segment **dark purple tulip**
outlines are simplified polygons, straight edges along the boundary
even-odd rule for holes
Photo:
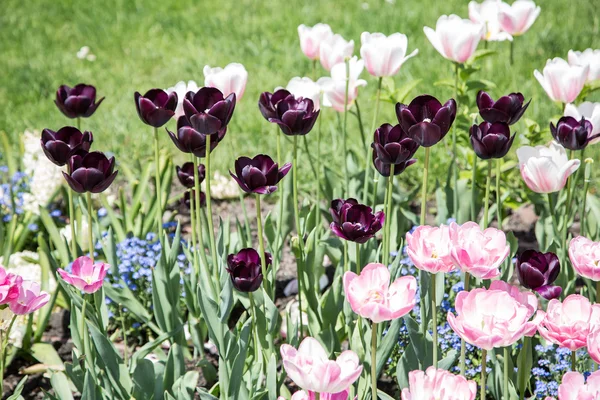
[[[246,248],[241,250],[236,254],[229,254],[227,260],[227,271],[229,272],[233,286],[239,291],[244,292],[254,292],[259,288],[263,280],[260,255],[257,251],[251,248]],[[267,264],[266,268],[270,266],[272,262],[271,254],[265,252],[265,259]]]
[[[233,114],[236,103],[236,97],[234,93],[224,98],[223,94],[219,89],[211,87],[203,87],[195,93],[190,91],[186,95],[183,102],[183,106],[185,115],[193,128],[202,134],[207,135],[211,135],[219,132],[227,126]]]
[[[188,188],[193,188],[195,185],[194,168],[194,164],[191,162],[186,162],[180,167],[176,166],[177,177],[182,185]],[[205,178],[205,166],[202,164],[198,164],[198,173],[199,183],[203,182]]]
[[[381,175],[385,177],[389,177],[391,170],[391,164],[386,164],[382,162],[375,151],[373,151],[372,160],[373,160],[373,164],[375,168],[379,173]],[[401,174],[406,168],[413,164],[418,160],[415,159],[411,159],[394,165],[394,176]]]
[[[550,285],[558,278],[560,270],[560,263],[557,255],[551,252],[546,253],[538,252],[534,250],[525,250],[517,259],[516,268],[518,278],[522,286],[536,291],[543,297],[549,300],[559,297],[562,291],[562,287]]]
[[[268,119],[270,122],[278,124],[283,133],[287,135],[305,135],[311,131],[319,115],[320,110],[315,110],[313,100],[300,97],[296,98],[292,95],[288,95],[285,99],[281,100],[275,106],[276,116]]]
[[[156,128],[162,127],[164,125],[174,116],[178,101],[178,97],[175,91],[169,94],[167,94],[163,89],[151,89],[142,96],[139,92],[135,92],[134,96],[136,105],[137,112],[141,120],[146,124]]]
[[[389,165],[392,164],[396,165],[404,163],[413,157],[419,146],[413,139],[409,137],[399,124],[394,126],[387,123],[380,126],[374,133],[374,141],[371,145],[381,163]]]
[[[268,121],[272,118],[275,119],[278,117],[276,108],[278,103],[285,98],[290,95],[290,92],[285,89],[280,89],[272,93],[268,92],[264,92],[260,95],[258,105],[260,111],[264,118]]]
[[[487,122],[483,122],[479,125],[473,125],[470,129],[470,138],[471,144],[475,152],[478,157],[485,160],[495,158],[503,158],[511,148],[515,135],[510,136],[510,128],[506,123],[500,122],[491,123]]]
[[[201,158],[206,156],[206,149],[207,135],[200,133],[191,126],[185,115],[182,115],[177,122],[177,132],[173,133],[167,129],[169,136],[180,151],[188,153],[192,153],[197,157]],[[226,126],[215,134],[217,135],[212,135],[210,144],[211,152],[215,149],[218,144],[225,136],[227,130]]]
[[[91,132],[86,131],[82,133],[79,129],[70,126],[66,126],[55,132],[49,129],[43,129],[41,137],[41,145],[45,154],[50,161],[59,166],[65,165],[71,157],[81,151],[88,152],[93,141],[93,136]]]
[[[404,130],[411,137],[420,145],[424,147],[430,147],[442,140],[449,130],[456,116],[456,103],[454,99],[448,100],[443,106],[435,97],[428,95],[422,95],[413,99],[408,106],[400,103],[396,103],[396,112],[398,120]]]
[[[230,174],[244,192],[248,193],[269,194],[276,191],[278,182],[283,179],[292,167],[291,163],[284,164],[281,168],[268,155],[260,154],[253,158],[245,157],[238,158],[235,162],[235,167],[236,175],[230,171]]]
[[[61,85],[58,89],[56,95],[55,103],[62,113],[69,118],[90,117],[97,109],[104,99],[104,96],[96,103],[96,89],[93,85],[79,84],[72,88],[66,85]]]
[[[593,127],[590,121],[583,118],[579,121],[572,117],[561,117],[555,127],[551,121],[550,128],[553,138],[564,147],[571,150],[580,150],[585,148],[589,142],[599,137],[600,137],[600,133],[592,136],[592,131]]]
[[[359,204],[356,199],[350,198],[346,200],[341,199],[333,200],[331,203],[330,213],[333,219],[330,227],[334,234],[343,239],[358,243],[364,243],[374,236],[383,227],[384,217],[384,213],[380,211],[374,214],[369,206]]]
[[[517,122],[522,116],[532,100],[523,106],[524,100],[524,96],[520,93],[512,93],[506,96],[502,96],[495,102],[489,94],[483,91],[479,91],[476,100],[480,115],[486,121],[491,123],[502,122],[511,125]]]
[[[181,199],[181,204],[188,209],[190,209],[191,202],[195,202],[195,190],[190,190],[185,192],[183,197]],[[204,207],[206,203],[206,197],[204,193],[200,191],[200,207]]]
[[[79,193],[91,192],[92,193],[99,193],[107,189],[114,180],[118,171],[113,172],[115,159],[112,156],[109,160],[103,152],[91,152],[84,155],[75,155],[69,160],[68,167],[69,174],[63,172],[63,175],[72,189]]]

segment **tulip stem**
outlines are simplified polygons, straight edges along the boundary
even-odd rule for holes
[[[361,263],[360,244],[356,242],[355,241],[355,246],[356,264],[356,268],[357,274],[360,274],[361,270]]]
[[[572,186],[572,182],[575,176],[567,178],[566,191],[567,192],[566,207],[564,215],[564,222],[562,228],[562,234],[561,249],[565,249],[566,245],[568,229],[569,216],[571,207],[571,203],[573,191],[571,187]],[[572,160],[574,157],[574,151],[570,149],[569,156],[569,160]]]
[[[481,362],[480,388],[480,400],[485,400],[486,398],[486,372],[487,351],[484,349],[482,349]]]
[[[513,40],[510,41],[510,65],[512,66],[514,63],[514,37]]]
[[[362,142],[365,147],[369,146],[368,145],[366,141],[368,139],[366,139],[363,125],[362,118],[358,101],[358,99],[355,99],[354,104],[355,102],[356,110],[356,115]]]
[[[431,300],[432,322],[432,330],[433,352],[433,365],[437,370],[438,360],[438,344],[437,321],[437,313],[436,290],[436,284],[437,274],[431,274],[431,292],[430,296]]]
[[[208,277],[209,277],[208,282],[209,281],[215,297],[214,296],[215,302],[218,298],[219,294],[216,289],[215,284],[211,278],[210,280],[209,266],[204,245],[203,230],[202,215],[200,197],[201,190],[200,185],[198,169],[198,160],[194,155],[193,159],[194,171],[194,182],[195,186],[194,190],[195,198],[195,206],[196,216],[195,221],[197,225],[196,227],[198,235],[198,245],[196,249],[199,254]]]
[[[504,396],[503,396],[505,400],[509,400],[509,373],[508,371],[509,367],[509,363],[508,361],[510,356],[509,352],[510,348],[508,346],[504,347],[504,368],[503,375],[504,381],[503,379]]]
[[[466,344],[465,340],[461,338],[461,342],[460,365],[460,374],[465,377],[466,363]],[[467,292],[469,291],[470,281],[470,276],[468,272],[464,272],[464,291]]]
[[[477,191],[476,181],[477,171],[477,164],[478,158],[476,154],[473,159],[472,175],[471,186],[471,220],[474,221],[477,219],[477,211],[476,207]]]
[[[220,293],[220,278],[219,263],[217,257],[216,245],[214,235],[213,216],[212,212],[211,191],[211,177],[212,179],[211,170],[211,135],[206,135],[206,197],[208,230],[211,254],[211,256],[213,263],[214,271],[216,278],[217,287]]]
[[[317,143],[317,167],[316,165],[317,173],[317,178],[315,182],[315,194],[316,198],[315,203],[316,208],[315,213],[315,218],[316,238],[318,239],[321,226],[320,225],[321,218],[320,207],[320,193],[321,171],[321,124],[322,118],[318,118]],[[278,165],[281,166],[281,164]]]
[[[163,239],[162,234],[162,219],[163,205],[161,197],[162,197],[162,190],[160,174],[159,144],[158,135],[158,129],[154,127],[154,138],[155,172],[156,199],[157,203],[156,215],[157,231],[157,236],[162,244]]]
[[[12,318],[7,329],[4,333],[4,337],[2,336],[2,332],[0,329],[0,390],[0,396],[3,392],[4,374],[6,358],[9,336],[15,321],[17,317],[16,313]]]
[[[596,284],[596,295],[595,300],[596,298],[596,303],[600,303],[600,281],[597,281]]]
[[[342,139],[343,145],[343,153],[342,153],[344,173],[345,187],[345,197],[350,197],[349,188],[349,181],[347,161],[348,152],[347,151],[347,126],[348,104],[349,80],[349,60],[345,60],[345,70],[346,76],[345,89],[344,108],[343,131],[343,135]]]
[[[426,212],[427,208],[426,204],[427,198],[427,193],[428,175],[430,155],[430,147],[425,147],[425,157],[423,173],[422,191],[421,198],[420,222],[421,226],[425,225],[426,219]]]
[[[78,253],[77,249],[77,245],[75,229],[75,214],[74,207],[73,190],[69,187],[67,187],[68,196],[69,216],[71,236],[71,251],[73,260],[77,257]]]
[[[488,160],[488,164],[486,182],[486,188],[484,202],[483,228],[486,229],[489,223],[489,210],[490,188],[491,184],[492,164],[492,160]]]
[[[527,360],[529,349],[530,341],[531,339],[524,335],[523,340],[523,346],[521,352],[522,353],[521,360],[518,371],[519,375],[519,399],[524,400],[525,396],[526,384],[527,376],[525,371],[526,367],[525,367]]]
[[[453,210],[455,219],[458,215],[458,169],[457,146],[457,139],[456,124],[452,124],[452,142],[453,164],[452,168],[453,174]],[[458,96],[459,64],[455,63],[455,101]]]
[[[576,364],[576,351],[571,351],[571,370],[576,372],[577,371]]]
[[[258,330],[258,326],[256,318],[257,313],[253,293],[249,291],[248,295],[250,303],[250,309],[249,311],[251,315],[250,316],[252,320],[252,330],[254,337],[254,350],[255,362],[258,362],[259,354],[263,351],[259,351],[260,344],[259,339]]]
[[[589,187],[590,180],[591,174],[591,170],[593,161],[590,157],[590,159],[584,159],[585,165],[586,163],[584,174],[584,183],[583,192],[582,207],[580,211],[580,224],[581,236],[585,236],[586,227],[585,224],[587,195]],[[582,152],[582,160],[583,158],[583,150]]]
[[[383,254],[382,256],[383,264],[387,266],[389,262],[390,250],[391,219],[392,201],[393,184],[394,176],[394,171],[395,165],[391,163],[390,168],[390,175],[387,180],[388,182],[386,194],[384,207],[385,213],[385,226],[383,242]]]
[[[371,370],[372,396],[372,400],[377,400],[378,396],[377,395],[377,374],[376,361],[377,341],[378,337],[377,332],[377,325],[374,321],[372,324],[371,347]]]
[[[277,250],[275,253],[277,263],[273,264],[278,268],[272,267],[272,280],[274,283],[273,288],[275,290],[276,273],[281,261],[281,255],[280,255],[284,240],[282,233],[283,215],[284,201],[285,185],[281,184],[278,190],[280,191],[279,196],[279,209],[276,239],[277,237]],[[281,166],[283,162],[281,154],[281,136],[282,134],[279,129],[276,130],[277,156],[277,161],[279,166]],[[273,289],[273,297],[275,299],[275,293]]]
[[[87,335],[87,331],[85,323],[85,320],[87,301],[85,293],[83,296],[83,301],[81,311],[81,324],[79,334],[80,335],[81,347],[80,352],[81,350],[81,355],[84,360],[84,366],[85,364],[85,342]]]
[[[299,336],[301,340],[303,335],[302,312],[302,287],[303,273],[302,269],[303,263],[304,248],[303,237],[301,229],[299,213],[298,190],[298,167],[297,163],[298,155],[297,135],[294,135],[293,146],[292,184],[293,188],[293,193],[294,213],[296,229],[298,237],[298,243],[300,251],[300,258],[297,262],[298,299],[299,305]]]
[[[200,271],[198,261],[197,252],[196,254],[197,248],[196,232],[195,209],[195,205],[194,207],[195,199],[192,197],[195,195],[192,189],[189,189],[190,211],[191,236],[191,250],[193,253],[193,263],[195,272],[198,282],[200,281]]]
[[[501,167],[502,159],[496,159],[496,199],[497,221],[498,229],[502,231],[502,212],[501,189],[500,185]]]
[[[87,191],[86,196],[87,207],[88,221],[88,239],[89,253],[93,265],[94,262],[94,254],[95,246],[93,240],[93,231],[92,224],[93,220],[92,215],[92,204],[91,193]]]
[[[370,155],[371,149],[369,145],[366,146],[365,165],[365,179],[363,183],[363,204],[367,204],[368,197],[369,181],[371,169],[371,164],[372,164]],[[374,116],[370,132],[368,133],[372,134],[375,130],[376,125],[378,118],[380,99],[381,95],[382,81],[382,77],[379,77],[378,81],[378,85],[376,95],[376,99]],[[373,206],[375,206],[376,198],[377,194],[375,189],[373,196],[374,196],[373,202]],[[377,172],[374,170],[374,179],[375,177]]]
[[[555,237],[558,237],[557,233],[558,231],[558,222],[555,211],[555,207],[553,195],[552,193],[548,193],[548,198],[549,210],[548,210],[552,218],[553,224],[553,230]]]
[[[315,392],[314,395],[315,400],[320,400],[320,394],[319,392]]]
[[[268,281],[267,268],[264,243],[262,222],[261,203],[260,194],[255,195],[256,200],[257,226],[257,233],[259,244],[262,274],[264,279],[263,281],[265,288],[265,292],[269,293],[269,288],[270,284]],[[276,283],[273,281],[273,285]]]

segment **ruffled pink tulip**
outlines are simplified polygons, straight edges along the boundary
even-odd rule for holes
[[[32,313],[36,311],[48,303],[50,296],[48,293],[41,291],[40,285],[36,282],[24,280],[19,287],[19,293],[18,297],[8,304],[10,309],[14,314],[20,315],[24,315]]]
[[[564,116],[569,116],[575,118],[578,122],[583,118],[592,124],[592,131],[589,137],[600,134],[600,102],[593,103],[593,102],[586,101],[576,106],[571,103],[565,105]],[[589,144],[594,144],[600,142],[600,137],[589,141]],[[600,60],[598,62],[600,65]]]
[[[375,263],[369,263],[359,275],[349,271],[344,274],[343,281],[346,298],[350,304],[353,311],[364,318],[370,319],[374,324],[399,318],[410,312],[416,303],[416,290],[417,286],[416,279],[411,276],[400,277],[390,285],[390,273],[386,265]]]
[[[452,243],[451,255],[455,265],[461,270],[481,279],[492,279],[500,275],[499,267],[508,256],[510,252],[510,247],[506,240],[506,236],[503,231],[493,228],[489,228],[482,230],[478,224],[474,222],[468,222],[461,225],[454,223],[450,223],[450,235]]]
[[[19,287],[22,283],[22,279],[21,277],[7,272],[4,267],[0,264],[0,305],[3,305],[9,303],[19,297]]]
[[[348,400],[349,393],[348,389],[338,393],[320,393],[320,400]],[[308,393],[304,391],[297,391],[292,395],[291,400],[315,400],[316,398],[315,392],[309,391]],[[286,400],[284,397],[280,396],[277,400]]]
[[[475,23],[467,19],[463,19],[454,14],[449,16],[443,15],[437,21],[435,30],[429,27],[424,27],[424,32],[431,43],[438,52],[446,59],[459,63],[464,63],[473,55],[482,36],[485,31],[485,26],[481,24]]]
[[[330,72],[333,66],[339,63],[344,63],[346,59],[352,56],[354,49],[354,40],[346,41],[340,34],[336,34],[321,43],[320,50],[320,55],[319,57],[322,67]]]
[[[82,256],[75,260],[72,265],[72,272],[69,273],[63,269],[58,269],[58,273],[65,282],[86,293],[90,294],[95,292],[102,287],[103,282],[110,265],[103,263],[99,263],[93,264],[92,260],[86,256]]]
[[[510,5],[501,1],[499,9],[498,19],[502,30],[513,36],[518,36],[522,35],[529,30],[539,15],[541,11],[540,7],[535,4],[532,0],[518,0]]]
[[[502,41],[507,40],[512,41],[512,36],[508,33],[502,30],[499,17],[501,0],[484,0],[481,4],[474,1],[469,2],[468,6],[469,14],[469,18],[472,22],[483,25],[485,28],[482,37],[483,40],[490,41]]]
[[[600,305],[596,304],[592,305],[588,299],[580,295],[573,294],[567,297],[562,303],[558,300],[554,299],[549,301],[546,313],[539,311],[544,317],[538,328],[541,335],[548,341],[573,351],[586,346],[587,337],[591,331],[600,321]]]
[[[367,70],[371,75],[376,77],[391,76],[397,74],[404,62],[408,59],[418,54],[418,49],[407,55],[408,41],[406,35],[399,33],[395,33],[389,36],[379,33],[362,32],[361,37],[361,45],[360,54],[365,63]]]
[[[569,257],[576,273],[583,277],[596,281],[600,281],[600,242],[595,242],[583,236],[578,236],[570,241],[569,246]]]
[[[595,326],[591,332],[588,336],[586,341],[587,349],[589,355],[596,363],[600,364],[600,326]]]
[[[367,82],[359,77],[364,67],[364,62],[362,59],[358,60],[357,57],[352,57],[349,61],[349,75],[347,104],[345,103],[346,97],[346,64],[342,63],[336,64],[331,70],[331,77],[324,77],[319,79],[317,83],[323,91],[323,106],[330,107],[339,112],[344,112],[345,108],[350,108],[358,96],[358,88],[367,84]]]
[[[417,268],[434,274],[439,272],[446,273],[456,269],[451,253],[452,249],[452,244],[449,226],[441,225],[440,227],[424,226],[417,227],[413,233],[407,233],[406,237],[407,249],[407,253]]]
[[[320,110],[320,100],[322,89],[318,82],[314,82],[311,78],[305,77],[293,77],[288,83],[286,90],[297,98],[301,97],[313,100],[314,110]]]
[[[402,390],[401,400],[426,400],[430,399],[449,400],[475,400],[477,389],[477,385],[475,381],[468,380],[464,377],[459,375],[455,375],[443,369],[437,369],[431,366],[425,372],[418,370],[409,372],[409,387]]]
[[[587,76],[586,81],[590,83],[600,79],[600,49],[595,49],[588,48],[582,52],[578,51],[569,50],[568,55],[568,61],[570,65],[586,66],[589,68]]]
[[[329,25],[321,23],[319,23],[312,27],[305,26],[304,24],[298,26],[298,31],[301,49],[305,56],[312,60],[317,60],[320,55],[320,48],[322,43],[330,39],[334,35]]]
[[[473,345],[486,350],[512,345],[524,336],[534,336],[543,315],[538,311],[534,319],[530,320],[537,310],[537,298],[532,292],[520,292],[518,288],[498,280],[492,282],[489,289],[481,288],[475,289],[469,292],[463,291],[458,293],[455,303],[457,316],[449,312],[447,316],[447,320],[452,329],[464,340]]]
[[[563,59],[559,58],[555,58],[547,61],[542,73],[537,70],[534,71],[534,75],[551,100],[564,103],[571,103],[577,98],[584,86],[589,72],[589,65],[582,66],[578,64],[570,65]]]
[[[248,73],[243,65],[239,63],[230,63],[224,68],[216,67],[212,68],[207,65],[204,67],[205,85],[207,87],[213,87],[218,89],[222,92],[224,97],[228,97],[231,93],[235,93],[237,102],[241,100],[245,91],[248,77]]]
[[[576,159],[569,160],[564,147],[554,141],[548,146],[538,146],[534,147],[526,146],[517,149],[517,156],[519,161],[521,174],[527,186],[533,191],[537,193],[551,193],[559,191],[564,187],[569,176],[575,172],[580,166],[580,160]]]
[[[284,343],[280,349],[284,368],[288,376],[296,385],[305,390],[320,393],[338,393],[347,389],[357,380],[361,373],[363,368],[356,353],[348,350],[341,353],[335,361],[330,360],[324,349],[318,341],[311,337],[307,337],[301,343],[298,349]]]
[[[570,371],[564,374],[562,378],[562,382],[558,389],[558,400],[596,400],[600,399],[600,371],[595,371],[585,379],[584,375],[577,372]]]

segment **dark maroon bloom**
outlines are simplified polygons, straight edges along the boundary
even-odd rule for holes
[[[178,101],[178,95],[174,92],[168,94],[161,89],[151,89],[142,96],[139,92],[135,92],[134,98],[135,98],[137,112],[141,120],[146,124],[156,128],[162,127],[164,125],[174,116]]]
[[[268,92],[264,92],[260,95],[258,105],[260,111],[264,118],[268,121],[272,118],[277,119],[277,110],[276,108],[278,103],[285,98],[290,95],[290,92],[285,89],[280,89],[272,93]]]
[[[579,121],[572,117],[564,117],[560,118],[556,127],[551,121],[550,128],[553,138],[564,147],[571,150],[580,150],[585,148],[589,142],[599,137],[600,137],[600,133],[592,136],[592,131],[593,127],[591,122],[583,118]]]
[[[495,103],[489,94],[483,91],[479,91],[476,100],[480,115],[486,121],[491,123],[502,122],[511,125],[517,122],[522,116],[532,100],[523,106],[524,100],[524,96],[520,93],[512,93],[506,96],[501,96]]]
[[[413,99],[408,106],[400,103],[396,103],[396,112],[398,120],[404,131],[420,145],[424,147],[430,147],[442,140],[449,130],[456,116],[456,103],[454,99],[449,99],[443,106],[435,97],[428,95],[422,95]]]
[[[197,157],[201,158],[206,156],[207,135],[199,132],[191,126],[185,115],[182,115],[177,122],[177,132],[173,133],[167,129],[169,136],[180,151],[188,153],[192,153]],[[211,152],[215,149],[218,144],[225,136],[227,130],[226,126],[215,135],[211,135],[211,141],[210,146]]]
[[[188,209],[192,208],[190,207],[192,202],[195,204],[195,190],[192,189],[185,192],[183,197],[181,199],[181,204]],[[200,207],[204,207],[206,203],[206,197],[204,193],[200,191]]]
[[[510,128],[506,123],[502,122],[488,123],[490,122],[483,122],[479,125],[473,125],[470,129],[470,138],[471,144],[477,156],[482,159],[503,158],[511,148],[515,135],[510,136]]]
[[[236,175],[230,171],[230,174],[239,185],[242,190],[247,193],[268,194],[275,192],[279,181],[284,178],[291,168],[292,164],[288,163],[284,164],[281,168],[268,155],[260,154],[253,158],[245,157],[238,158],[235,162],[235,169]]]
[[[246,248],[241,250],[236,254],[229,254],[227,260],[227,271],[229,272],[233,286],[239,291],[244,292],[254,292],[259,288],[263,280],[260,255],[257,251],[251,248]],[[266,268],[270,266],[272,262],[271,254],[265,252],[265,259],[267,264]]]
[[[546,253],[538,252],[534,250],[525,250],[517,259],[516,268],[518,278],[522,286],[536,291],[543,297],[549,300],[559,297],[563,289],[558,286],[551,286],[558,276],[560,271],[560,263],[557,255],[551,252]]]
[[[371,146],[377,154],[377,158],[384,164],[400,164],[404,163],[413,157],[419,146],[413,139],[409,137],[399,124],[394,126],[386,123],[380,126],[374,133],[374,141]]]
[[[182,185],[188,188],[192,188],[195,186],[194,165],[192,162],[185,162],[181,167],[177,166],[176,167],[177,176]],[[198,173],[199,183],[203,182],[205,178],[205,166],[202,164],[198,164]]]
[[[270,122],[278,124],[283,133],[287,135],[305,135],[309,133],[313,127],[319,115],[320,110],[315,110],[313,101],[311,99],[299,97],[297,98],[290,94],[284,99],[277,102],[275,109],[276,113],[275,117],[269,119]]]
[[[109,160],[103,152],[91,152],[84,155],[75,155],[69,160],[68,167],[69,174],[62,172],[71,189],[79,193],[91,192],[92,193],[99,193],[107,189],[114,180],[118,171],[113,172],[115,159],[112,156]]]
[[[49,129],[43,129],[41,137],[41,145],[45,154],[50,161],[59,166],[65,165],[71,157],[81,151],[88,152],[93,141],[93,136],[91,132],[86,131],[82,133],[79,129],[70,126],[66,126],[55,132]]]
[[[356,199],[350,198],[346,200],[341,199],[333,200],[331,203],[330,213],[333,219],[330,227],[334,234],[343,239],[359,243],[364,243],[374,236],[383,227],[384,217],[384,213],[380,211],[374,214],[369,206],[359,204]]]
[[[58,88],[56,95],[55,103],[62,113],[69,118],[90,117],[97,109],[104,99],[104,96],[96,103],[96,89],[94,86],[83,84],[79,84],[72,88],[66,85],[63,85]]]
[[[206,135],[216,134],[226,127],[230,121],[234,111],[236,103],[236,97],[234,93],[224,98],[223,94],[219,89],[211,87],[203,87],[195,93],[190,91],[186,95],[183,104],[185,115],[193,128],[200,133]]]
[[[404,162],[396,164],[386,164],[382,162],[375,151],[373,151],[372,160],[373,160],[373,164],[375,168],[379,173],[381,175],[385,177],[389,177],[391,172],[391,165],[394,165],[394,176],[401,174],[406,168],[413,164],[418,160],[414,159],[410,159]]]

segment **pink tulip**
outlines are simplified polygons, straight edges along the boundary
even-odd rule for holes
[[[225,68],[205,66],[203,71],[205,78],[205,86],[217,88],[222,92],[224,97],[228,97],[231,93],[235,93],[237,102],[241,100],[245,91],[248,77],[248,73],[243,65],[238,63],[230,63]]]
[[[595,49],[588,48],[582,52],[578,51],[569,50],[568,55],[568,61],[570,65],[586,66],[589,68],[587,76],[586,81],[590,83],[600,79],[600,49]]]
[[[592,125],[591,137],[600,134],[600,102],[594,103],[587,101],[576,106],[572,103],[566,104],[563,115],[572,117],[579,121],[583,118],[589,121]],[[594,144],[600,142],[600,138],[597,138],[590,141],[589,144]],[[598,62],[600,65],[600,60]]]
[[[455,265],[461,270],[481,279],[492,279],[500,275],[499,267],[508,256],[510,252],[510,246],[507,244],[506,237],[503,231],[493,228],[489,228],[482,230],[478,224],[474,222],[468,222],[462,225],[459,225],[453,222],[450,226],[450,235],[452,243],[451,255]]]
[[[368,73],[375,77],[392,76],[397,74],[404,62],[410,58],[418,54],[418,49],[407,55],[408,41],[406,35],[399,33],[395,33],[389,36],[379,33],[362,32],[361,37],[361,45],[360,54],[365,63]]]
[[[284,368],[289,378],[302,389],[319,393],[338,393],[347,389],[357,380],[361,373],[363,368],[356,353],[350,350],[342,352],[335,361],[330,360],[324,349],[318,341],[311,337],[307,337],[301,343],[298,349],[284,343],[280,349]]]
[[[455,303],[457,316],[450,312],[447,316],[447,320],[452,329],[463,339],[468,343],[486,350],[512,345],[524,336],[533,336],[543,316],[539,311],[533,320],[529,320],[537,311],[537,298],[532,292],[520,292],[518,288],[501,281],[493,281],[489,289],[481,288],[475,289],[469,292],[463,291],[458,293]]]
[[[532,0],[518,0],[510,5],[501,1],[499,8],[499,14],[498,14],[500,26],[502,30],[513,36],[520,36],[529,30],[539,15],[541,10]]]
[[[551,142],[548,147],[539,145],[535,147],[524,146],[516,150],[520,166],[521,174],[527,186],[533,191],[537,193],[551,193],[559,191],[564,187],[569,176],[575,172],[580,166],[580,160],[577,159],[569,160],[564,147],[555,142]]]
[[[477,389],[477,385],[475,381],[468,380],[464,377],[459,375],[455,375],[443,369],[437,369],[431,366],[425,372],[418,370],[409,372],[409,387],[402,390],[401,400],[424,400],[428,399],[451,400],[475,400]]]
[[[40,285],[36,282],[24,280],[19,287],[19,293],[18,297],[9,303],[9,308],[14,314],[21,315],[29,314],[34,312],[47,304],[50,298],[49,294],[40,290]]]
[[[481,39],[488,41],[502,41],[507,40],[512,41],[512,37],[509,33],[502,31],[499,15],[501,0],[484,0],[481,4],[474,1],[469,2],[468,6],[469,14],[469,19],[473,22],[484,26],[485,28]]]
[[[349,393],[348,389],[338,393],[320,393],[320,400],[348,400]],[[315,397],[315,392],[310,391],[307,393],[304,391],[297,391],[292,395],[291,400],[315,400],[316,396]],[[278,400],[286,400],[284,397],[280,396],[279,395]]]
[[[559,58],[555,58],[547,61],[542,73],[537,70],[534,71],[534,75],[552,101],[567,103],[573,102],[577,98],[584,86],[589,70],[589,65],[582,66],[578,64],[574,65],[570,65],[563,59]]]
[[[72,265],[72,272],[70,273],[62,269],[58,269],[58,272],[62,279],[67,283],[86,293],[90,294],[95,292],[102,287],[103,282],[110,265],[103,263],[98,263],[94,264],[90,258],[86,256],[82,256],[75,260]]]
[[[569,246],[569,257],[576,273],[583,277],[596,281],[600,281],[600,267],[599,263],[600,257],[600,242],[595,242],[583,236],[578,236],[570,241]]]
[[[320,99],[322,90],[318,82],[314,82],[311,78],[305,77],[293,77],[288,83],[285,89],[297,98],[300,97],[312,99],[314,106],[315,111],[320,109]]]
[[[443,15],[438,19],[435,30],[429,27],[424,27],[424,32],[431,43],[440,54],[445,58],[458,63],[464,63],[473,55],[482,36],[485,31],[485,26],[481,24],[475,23],[467,19],[463,19],[454,14],[449,16]]]
[[[347,103],[345,103],[346,97],[346,63],[340,63],[335,65],[331,70],[331,77],[324,77],[319,79],[317,83],[322,89],[324,94],[323,101],[323,106],[330,107],[339,112],[343,112],[346,108],[350,108],[358,96],[358,88],[367,84],[365,80],[358,78],[364,67],[364,62],[362,59],[358,60],[357,57],[353,57],[348,61],[348,66],[350,79],[348,83],[348,94]]]
[[[594,326],[587,338],[586,342],[587,348],[588,353],[594,362],[600,364],[600,325],[597,326]]]
[[[319,57],[321,64],[326,71],[331,71],[333,66],[339,63],[344,63],[346,59],[352,56],[354,49],[354,40],[346,41],[340,34],[335,34],[321,43],[320,50],[320,55]]]
[[[410,312],[416,303],[416,290],[417,286],[416,279],[411,276],[400,277],[390,285],[390,274],[388,269],[385,265],[376,263],[369,263],[359,275],[349,271],[344,274],[343,282],[345,295],[353,311],[364,318],[370,319],[374,324],[399,318]]]
[[[439,227],[425,226],[418,226],[413,233],[407,233],[406,237],[407,249],[407,253],[417,268],[434,274],[440,272],[444,273],[452,271],[456,269],[451,253],[452,249],[452,243],[450,235],[450,228],[444,224]]]
[[[4,267],[0,264],[0,305],[7,304],[19,297],[19,287],[22,283],[22,277],[7,272]]]
[[[562,378],[562,382],[558,389],[558,400],[595,400],[600,399],[600,371],[596,371],[590,374],[586,380],[583,374],[571,371],[564,374]]]
[[[304,24],[298,26],[298,31],[301,49],[304,54],[311,60],[317,60],[320,55],[320,48],[322,43],[330,39],[334,35],[329,25],[321,23],[319,23],[312,27],[305,26]]]

